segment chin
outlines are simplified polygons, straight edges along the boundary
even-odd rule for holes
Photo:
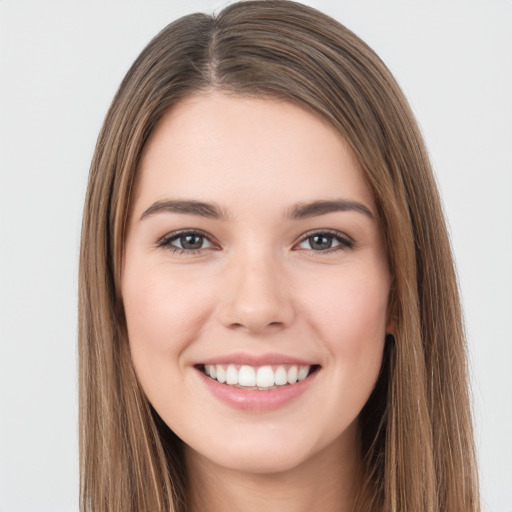
[[[272,474],[290,471],[297,467],[304,461],[305,457],[301,456],[297,453],[293,453],[289,450],[278,452],[272,448],[264,448],[260,445],[239,450],[233,449],[210,455],[208,454],[202,454],[214,465],[232,471],[249,474]]]
[[[241,424],[238,434],[230,431],[229,435],[216,437],[216,442],[204,442],[186,444],[185,451],[187,458],[201,460],[203,464],[213,465],[228,470],[251,474],[266,474],[286,472],[298,467],[322,448],[317,447],[315,440],[308,440],[305,432],[290,435],[290,431],[282,432],[278,430],[261,436],[261,429],[257,433]]]

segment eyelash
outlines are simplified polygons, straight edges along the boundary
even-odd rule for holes
[[[315,236],[321,235],[326,237],[331,238],[339,244],[329,248],[325,250],[320,250],[316,251],[312,249],[308,249],[316,253],[333,253],[341,250],[345,250],[354,248],[355,242],[351,238],[344,234],[340,232],[333,230],[325,229],[321,230],[311,231],[304,234],[296,245],[299,245],[311,238]],[[307,249],[300,249],[303,250],[309,250]]]
[[[194,235],[203,238],[207,240],[212,244],[214,243],[207,234],[199,230],[184,230],[182,231],[174,232],[163,237],[156,243],[159,248],[164,248],[174,253],[191,255],[200,253],[204,249],[185,249],[177,247],[172,245],[172,242],[182,237],[189,235]]]
[[[330,254],[342,250],[353,249],[355,242],[351,238],[337,231],[327,229],[308,232],[304,234],[294,247],[301,244],[314,236],[322,235],[331,238],[339,244],[326,250],[302,249],[297,250],[309,250],[316,253],[324,254],[328,253]],[[184,249],[171,245],[175,240],[188,235],[194,235],[207,240],[210,244],[214,244],[210,237],[205,233],[199,230],[184,230],[182,231],[174,232],[164,236],[156,243],[157,247],[169,250],[173,253],[181,255],[181,254],[192,255],[201,253],[204,249]]]

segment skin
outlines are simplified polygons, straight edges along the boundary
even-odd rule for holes
[[[186,466],[190,476],[190,510],[298,511],[351,511],[360,459],[357,437],[357,417],[373,389],[381,364],[385,335],[389,330],[387,315],[390,275],[374,201],[352,149],[328,124],[297,106],[284,102],[235,96],[214,92],[189,98],[168,111],[152,134],[143,153],[127,233],[121,285],[133,363],[144,392],[160,416],[185,443]],[[222,402],[207,389],[196,365],[208,359],[236,353],[259,355],[271,352],[310,361],[321,366],[302,394],[276,410],[240,410]],[[337,211],[289,220],[285,214],[297,203],[344,199],[366,207],[370,214],[357,210]],[[214,219],[188,213],[148,210],[156,203],[172,199],[214,202],[229,218]],[[193,229],[205,235],[200,250],[194,253],[171,235],[181,229]],[[311,235],[336,231],[342,238],[331,238],[331,248],[314,246]]]

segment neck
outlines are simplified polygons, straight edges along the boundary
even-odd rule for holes
[[[270,473],[245,473],[234,469],[222,467],[203,457],[189,447],[185,447],[185,457],[189,479],[188,505],[186,509],[190,512],[223,512],[227,510],[242,510],[246,512],[307,512],[354,512],[357,493],[361,486],[362,476],[362,467],[359,446],[354,435],[351,445],[339,442],[330,445],[302,463],[285,471]]]

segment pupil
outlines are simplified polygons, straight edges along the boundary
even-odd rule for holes
[[[189,235],[185,235],[180,238],[180,240],[181,244],[184,249],[197,249],[201,248],[202,242],[202,237],[197,235],[191,234]]]
[[[332,237],[328,236],[318,235],[314,235],[316,236],[311,237],[311,247],[314,249],[328,249],[331,247],[332,241]]]

